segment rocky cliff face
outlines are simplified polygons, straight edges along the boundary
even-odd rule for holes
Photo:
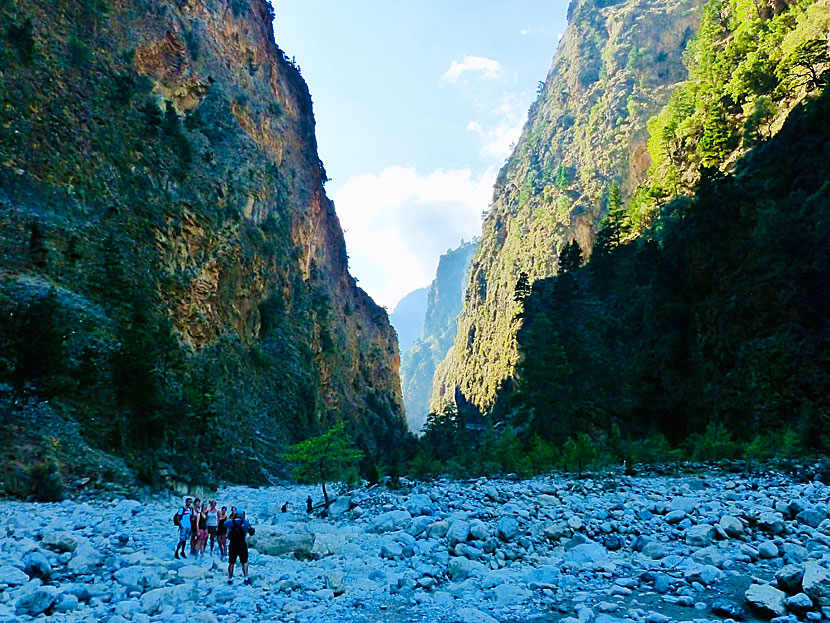
[[[280,468],[279,452],[285,445],[345,419],[364,449],[382,453],[403,428],[396,338],[386,315],[349,276],[342,232],[333,205],[324,193],[325,172],[317,155],[310,95],[299,71],[273,43],[271,6],[262,0],[83,0],[51,3],[19,2],[1,7],[0,55],[0,248],[4,259],[0,280],[3,413],[15,424],[3,431],[28,440],[4,458],[6,491],[31,485],[25,466],[36,462],[60,469],[70,483],[81,478],[128,480],[125,464],[146,467],[140,475],[150,480],[167,471],[171,478],[203,482],[216,478],[255,481]]]
[[[480,245],[473,262],[465,302],[453,348],[437,370],[431,408],[436,409],[453,400],[456,388],[479,407],[490,407],[502,382],[512,374],[517,360],[516,335],[521,307],[515,289],[520,280],[529,283],[556,273],[561,249],[575,239],[586,254],[590,252],[597,224],[605,212],[608,189],[616,181],[626,199],[643,179],[650,164],[646,121],[666,103],[673,88],[686,74],[681,57],[699,22],[701,0],[633,0],[618,2],[575,0],[569,10],[569,25],[537,101],[533,105],[516,150],[498,176],[494,201],[484,223]]]
[[[405,353],[423,334],[424,320],[426,312],[429,287],[423,287],[411,292],[399,301],[390,315],[390,320],[397,333],[400,352]]]
[[[446,356],[453,343],[456,333],[458,316],[462,310],[465,290],[468,282],[470,264],[478,242],[465,243],[441,256],[435,278],[429,289],[426,313],[423,328],[423,336],[402,356],[401,373],[403,397],[409,429],[416,434],[422,430],[427,418],[434,374],[437,366]]]

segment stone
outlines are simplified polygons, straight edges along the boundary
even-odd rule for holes
[[[830,571],[826,568],[814,562],[810,562],[805,565],[804,574],[802,580],[802,589],[813,601],[817,606],[830,606]]]
[[[72,573],[78,575],[87,574],[91,572],[102,563],[103,557],[99,551],[87,544],[81,544],[76,550],[72,558],[67,565],[67,569]]]
[[[73,612],[79,608],[80,602],[78,598],[74,595],[66,593],[62,593],[56,597],[56,599],[52,607],[54,612],[63,613]]]
[[[556,586],[561,575],[561,571],[558,567],[551,565],[543,565],[533,569],[525,575],[525,580],[528,586],[532,590],[550,588]]]
[[[407,533],[415,537],[418,537],[426,533],[429,526],[434,523],[434,518],[424,515],[422,516],[414,517],[410,525],[407,529]]]
[[[263,528],[249,539],[249,545],[260,553],[271,556],[280,556],[288,554],[310,556],[314,545],[314,536],[304,528],[293,531],[269,532]]]
[[[658,559],[664,557],[666,553],[666,546],[660,542],[652,541],[645,544],[645,545],[642,549],[642,553],[649,558],[654,559]]]
[[[403,556],[403,548],[399,543],[392,541],[386,541],[382,544],[380,554],[381,558],[392,560],[400,560]]]
[[[757,525],[759,529],[772,535],[778,535],[783,533],[786,529],[786,523],[781,513],[775,512],[765,512],[760,514]]]
[[[624,542],[619,536],[615,535],[610,535],[604,539],[604,544],[605,548],[610,551],[616,551],[620,550],[623,546]]]
[[[810,597],[804,593],[798,593],[787,598],[785,603],[788,610],[796,614],[802,614],[813,608],[813,603]]]
[[[689,497],[676,497],[669,502],[669,511],[679,510],[686,514],[692,514],[696,509],[699,502],[697,498]]]
[[[124,499],[119,502],[114,509],[114,513],[123,519],[126,516],[131,516],[136,515],[141,511],[142,505],[139,501],[135,500]]]
[[[708,524],[700,524],[691,527],[686,533],[685,539],[687,544],[693,547],[705,547],[711,545],[715,537],[716,532],[713,526]]]
[[[432,514],[433,503],[431,498],[425,494],[418,494],[410,496],[406,503],[405,507],[412,517]]]
[[[352,501],[350,496],[346,495],[337,498],[328,506],[328,516],[332,518],[339,518],[343,516],[351,509]]]
[[[486,523],[478,519],[475,519],[470,522],[469,531],[469,535],[471,539],[482,541],[486,540],[489,536],[489,529]]]
[[[77,548],[79,543],[77,538],[70,532],[62,531],[56,532],[44,537],[40,544],[45,548],[59,553],[74,552]]]
[[[442,538],[446,536],[449,530],[449,522],[445,520],[441,520],[430,524],[427,528],[426,531],[428,537],[434,539],[438,539]]]
[[[501,518],[498,522],[496,528],[496,535],[502,540],[507,542],[511,541],[517,537],[519,532],[519,526],[518,522],[515,518],[508,516]]]
[[[710,586],[724,578],[724,572],[712,565],[694,565],[686,570],[683,575],[688,582],[698,582],[704,586]]]
[[[198,565],[187,565],[178,569],[178,578],[186,580],[195,580],[205,578],[209,572],[209,568]]]
[[[798,513],[795,518],[798,523],[807,525],[813,528],[818,528],[827,517],[827,515],[816,509],[805,509]]]
[[[646,616],[645,623],[669,623],[670,618],[664,614],[656,612],[649,612]]]
[[[457,620],[461,623],[499,623],[497,619],[482,611],[474,608],[460,608],[457,612]]]
[[[565,521],[559,521],[545,526],[543,531],[545,536],[549,539],[557,541],[563,538],[571,537],[572,531]]]
[[[684,511],[677,509],[679,510],[674,510],[668,513],[664,518],[667,523],[671,525],[676,524],[682,521],[686,517],[686,513]]]
[[[462,543],[466,542],[470,534],[470,525],[467,521],[461,520],[454,520],[449,528],[446,536],[450,547],[455,547],[458,543]]]
[[[775,578],[779,588],[790,594],[801,592],[802,588],[802,581],[804,574],[804,568],[794,564],[787,564],[775,573]]]
[[[506,583],[498,585],[494,588],[494,596],[496,604],[500,607],[512,606],[523,602],[531,598],[533,594],[530,590],[525,589],[513,584]]]
[[[565,552],[563,558],[565,562],[571,562],[580,566],[601,562],[607,558],[608,554],[607,550],[600,544],[595,542],[581,544]]]
[[[164,585],[167,574],[166,570],[158,567],[150,567],[139,565],[135,565],[120,569],[113,574],[113,579],[119,584],[125,587],[128,592],[137,592],[142,593],[149,589],[159,588]],[[179,577],[183,577],[180,568]]]
[[[808,552],[806,548],[796,543],[784,542],[779,549],[779,553],[787,564],[803,562],[808,556]]]
[[[321,533],[314,535],[314,543],[311,549],[311,555],[316,561],[326,557],[334,555],[339,555],[343,553],[345,545],[345,535],[336,532],[330,533]]]
[[[29,581],[30,577],[25,572],[18,568],[8,565],[0,567],[0,584],[4,584],[11,587],[24,585]]]
[[[719,525],[726,535],[731,538],[742,538],[745,533],[745,528],[743,522],[736,517],[729,515],[725,515],[720,518]]]
[[[746,590],[745,597],[748,603],[758,614],[770,618],[776,616],[782,616],[786,614],[786,594],[770,585],[762,584],[753,584]]]
[[[378,533],[383,533],[401,530],[406,530],[410,525],[412,518],[409,512],[405,510],[393,510],[381,514],[370,521],[367,527],[367,532]]]
[[[19,597],[15,603],[15,614],[35,617],[48,611],[55,602],[57,598],[57,590],[53,587],[48,587],[44,586],[36,589]]]
[[[454,557],[449,562],[447,570],[447,574],[453,582],[459,582],[473,576],[478,576],[483,574],[487,569],[482,563],[459,557]]]
[[[768,540],[763,542],[758,545],[758,554],[760,558],[765,559],[769,559],[777,557],[779,554],[778,546],[772,540]]]
[[[51,565],[43,554],[37,551],[33,551],[26,554],[23,558],[24,571],[29,578],[37,578],[46,581],[51,576],[52,570]]]

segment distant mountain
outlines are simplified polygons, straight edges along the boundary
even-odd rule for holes
[[[399,350],[401,354],[405,353],[422,335],[427,306],[429,287],[423,287],[409,293],[398,302],[388,319],[397,332]]]
[[[422,337],[410,349],[403,351],[401,369],[403,396],[408,426],[412,432],[420,433],[429,412],[429,403],[433,388],[433,378],[437,364],[447,355],[455,336],[457,319],[462,307],[472,258],[478,242],[467,242],[441,256],[435,278],[430,287]]]

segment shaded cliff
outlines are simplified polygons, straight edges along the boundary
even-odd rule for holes
[[[484,222],[481,241],[472,266],[464,306],[453,348],[437,370],[431,407],[436,410],[454,399],[456,388],[479,407],[490,407],[501,384],[512,375],[518,356],[516,341],[521,306],[517,288],[557,273],[560,253],[574,239],[587,254],[592,246],[595,230],[606,209],[608,190],[616,183],[626,199],[644,178],[650,165],[645,122],[667,102],[673,87],[687,76],[681,57],[699,22],[701,0],[630,0],[617,3],[575,0],[569,8],[569,24],[537,101],[533,104],[517,147],[497,178],[494,201]]]
[[[389,318],[398,335],[399,350],[403,355],[423,334],[424,320],[427,308],[427,303],[429,288],[423,287],[409,293],[397,303]]]
[[[427,419],[436,367],[446,356],[453,343],[457,328],[457,318],[463,307],[465,289],[468,282],[470,264],[478,242],[465,243],[441,256],[434,280],[429,288],[427,308],[423,325],[423,336],[402,356],[401,369],[402,389],[408,427],[413,433],[420,433]]]
[[[317,155],[310,95],[299,72],[273,43],[271,6],[262,1],[59,0],[55,3],[17,2],[0,7],[0,215],[0,314],[0,352],[5,474],[0,489],[19,494],[32,484],[25,467],[36,463],[58,469],[69,485],[84,479],[130,481],[133,466],[143,479],[259,481],[282,468],[278,453],[288,444],[345,420],[358,443],[371,453],[385,453],[403,429],[396,337],[383,310],[350,277],[341,227],[323,186],[327,176]]]

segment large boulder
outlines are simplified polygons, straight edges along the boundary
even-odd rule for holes
[[[332,518],[339,518],[349,511],[351,508],[352,501],[350,496],[340,496],[331,503],[328,508],[328,515]]]
[[[405,510],[394,510],[381,514],[370,521],[367,527],[367,532],[379,533],[383,533],[401,530],[406,530],[410,525],[412,518],[411,514]]]
[[[700,524],[691,527],[686,533],[685,539],[687,544],[693,547],[706,547],[712,544],[716,534],[716,530],[712,525],[706,524]]]
[[[128,593],[133,592],[142,593],[149,590],[163,586],[167,577],[167,570],[156,566],[133,565],[118,570],[112,575],[115,581],[126,588]]]
[[[314,542],[311,551],[311,556],[315,559],[321,559],[328,556],[342,554],[345,546],[345,535],[335,532],[330,533],[319,533],[314,536]]]
[[[500,607],[506,607],[515,605],[523,602],[531,598],[533,594],[531,591],[520,587],[514,584],[505,583],[496,586],[494,589],[494,597],[496,604]]]
[[[74,574],[79,575],[91,573],[96,567],[102,564],[103,558],[101,553],[90,545],[86,544],[81,544],[76,550],[67,565],[68,570]]]
[[[60,553],[73,552],[77,549],[79,542],[78,538],[70,532],[64,531],[58,531],[50,534],[44,537],[40,544],[45,548]]]
[[[563,557],[565,562],[570,562],[580,566],[588,565],[604,561],[608,555],[607,550],[600,544],[592,541],[578,545],[565,552]]]
[[[802,581],[804,574],[804,568],[798,565],[792,564],[787,564],[775,573],[775,577],[778,587],[791,595],[801,592],[802,588]]]
[[[818,606],[826,606],[830,605],[830,570],[822,566],[815,562],[811,562],[805,565],[804,574],[802,580],[802,589]]]
[[[302,526],[283,526],[281,531],[270,531],[263,527],[254,536],[249,539],[249,545],[261,553],[272,556],[279,556],[290,554],[297,556],[310,556],[314,545],[314,536]]]
[[[484,564],[465,558],[457,557],[453,557],[448,564],[447,574],[452,581],[459,582],[473,576],[478,576],[483,574],[487,569]]]
[[[25,572],[18,568],[13,566],[8,565],[6,566],[0,566],[0,583],[11,587],[24,585],[31,579]]]
[[[29,578],[37,578],[46,581],[51,576],[52,570],[51,565],[43,554],[38,551],[33,551],[26,554],[23,558],[24,571]]]
[[[775,512],[765,512],[760,514],[757,524],[759,529],[772,535],[782,534],[786,529],[786,523],[781,513]]]
[[[454,520],[451,524],[447,533],[447,537],[449,545],[452,549],[454,547],[459,543],[463,543],[467,541],[470,534],[470,525],[467,521],[461,520]]]
[[[745,533],[745,528],[743,522],[736,517],[729,515],[725,515],[720,518],[719,525],[726,535],[732,538],[742,538]]]
[[[496,534],[501,540],[509,542],[516,538],[519,533],[519,525],[517,520],[510,516],[504,516],[498,522],[496,528]]]
[[[416,494],[409,497],[405,505],[405,508],[410,514],[413,517],[424,515],[431,515],[433,512],[433,503],[431,498],[425,494]]]
[[[770,585],[764,584],[753,584],[747,590],[745,594],[746,600],[750,607],[760,615],[769,618],[781,616],[785,615],[787,611],[786,606],[786,599],[787,595],[782,591]]]
[[[44,613],[52,607],[58,596],[57,589],[49,586],[44,586],[21,596],[15,603],[15,612],[18,616],[23,615],[34,617]]]

